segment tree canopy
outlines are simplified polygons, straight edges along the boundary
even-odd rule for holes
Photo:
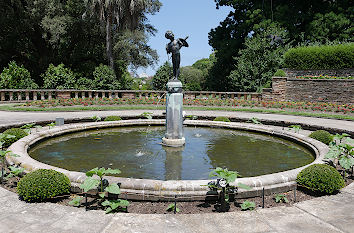
[[[236,57],[240,55],[238,52],[246,47],[245,42],[247,38],[252,37],[253,33],[264,29],[269,26],[279,26],[287,31],[290,45],[295,46],[300,43],[320,42],[325,43],[331,41],[353,41],[353,15],[354,7],[350,0],[335,0],[331,1],[323,0],[291,0],[287,1],[277,0],[266,1],[252,0],[215,0],[217,7],[228,6],[232,7],[233,9],[226,18],[217,28],[211,30],[209,34],[209,43],[215,51],[216,62],[210,72],[210,76],[213,77],[213,82],[209,82],[209,88],[214,90],[223,91],[228,89],[230,84],[227,78],[237,65],[237,61]]]
[[[62,63],[76,73],[83,77],[91,77],[95,68],[101,64],[110,64],[105,52],[106,44],[106,37],[104,27],[99,17],[88,15],[87,3],[81,0],[13,0],[9,1],[0,1],[0,70],[7,66],[11,60],[28,69],[36,83],[42,86],[43,82],[40,75],[46,71],[50,64],[58,65]],[[161,3],[157,0],[148,0],[142,1],[132,0],[128,3],[135,2],[129,6],[134,8],[134,14],[129,13],[129,15],[119,14],[121,26],[114,20],[112,26],[112,52],[114,56],[115,71],[117,78],[121,78],[120,75],[125,74],[128,66],[135,68],[142,66],[146,67],[151,64],[155,64],[158,58],[155,50],[151,49],[146,43],[149,36],[155,33],[154,27],[147,22],[146,14],[151,14],[157,11]],[[126,32],[127,26],[135,22],[134,31]],[[128,0],[122,1],[115,0],[116,3],[121,2],[127,4]],[[127,51],[125,54],[120,51]]]

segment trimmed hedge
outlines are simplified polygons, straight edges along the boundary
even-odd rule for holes
[[[11,128],[6,130],[2,133],[12,135],[16,136],[13,138],[8,138],[4,139],[4,147],[8,147],[15,142],[20,139],[28,135],[23,129],[17,128]]]
[[[220,117],[216,117],[213,121],[217,121],[228,122],[232,122],[229,120],[230,119],[224,116],[218,116]]]
[[[307,188],[313,191],[321,192],[322,193],[331,194],[339,190],[345,186],[345,182],[339,172],[334,168],[328,165],[324,164],[314,164],[302,170],[298,175],[296,180],[298,184]]]
[[[39,202],[62,194],[66,194],[70,192],[71,185],[70,181],[68,177],[62,173],[58,172],[54,170],[42,169],[38,169],[24,176],[19,182],[17,187],[17,191],[19,195],[24,200],[30,202]]]
[[[333,139],[333,135],[328,132],[324,130],[318,130],[313,132],[308,136],[319,141],[327,145],[329,145],[330,141],[331,143]]]
[[[304,70],[308,70],[315,69],[313,70],[330,69],[335,69],[354,68],[354,43],[346,43],[348,44],[332,45],[318,46],[300,47],[289,49],[284,55],[285,60],[284,61],[285,67],[292,69]]]

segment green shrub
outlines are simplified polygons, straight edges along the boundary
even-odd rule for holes
[[[94,80],[93,83],[94,88],[104,90],[116,90],[121,88],[121,84],[118,80],[114,72],[110,67],[106,65],[101,64],[97,67],[96,67],[93,73]]]
[[[4,68],[3,72],[0,75],[0,89],[34,89],[38,88],[38,85],[31,79],[29,71],[21,65],[22,66],[18,66],[15,61],[13,61],[9,63],[8,68]]]
[[[298,184],[307,188],[313,191],[317,191],[322,193],[331,194],[339,190],[345,186],[344,180],[338,171],[334,168],[328,165],[324,164],[314,164],[302,170],[298,175],[296,180]]]
[[[22,138],[28,135],[23,129],[17,128],[11,128],[6,130],[2,133],[12,135],[16,136],[13,138],[4,138],[4,147],[8,147],[13,143]]]
[[[286,74],[282,69],[278,69],[274,74],[273,76],[278,77],[285,77],[286,75]]]
[[[330,141],[331,143],[333,139],[333,135],[328,132],[324,130],[318,130],[313,132],[308,136],[319,141],[327,145],[329,145]]]
[[[106,121],[118,121],[122,120],[121,117],[117,116],[108,116],[103,120]]]
[[[231,122],[229,119],[229,118],[222,116],[218,116],[220,117],[216,117],[213,121],[218,121],[227,122]]]
[[[79,79],[78,77],[76,84],[77,82],[77,88],[81,90],[92,90],[96,88],[94,88],[94,84],[93,80],[90,79],[85,77],[80,77]]]
[[[44,81],[44,88],[55,89],[74,89],[77,87],[76,82],[76,77],[74,73],[70,69],[65,67],[64,64],[60,64],[57,66],[52,65],[51,63],[45,73],[41,75]]]
[[[287,68],[304,70],[313,69],[335,69],[354,68],[354,43],[348,43],[346,44],[334,45],[316,46],[300,47],[289,49],[284,55],[285,60],[284,63]]]
[[[58,172],[54,170],[43,169],[39,169],[28,174],[23,177],[19,182],[17,187],[17,191],[19,195],[24,200],[30,202],[38,202],[63,194],[69,193],[71,185],[70,181],[68,177],[62,173]]]

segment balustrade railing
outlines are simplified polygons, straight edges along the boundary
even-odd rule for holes
[[[144,98],[155,97],[162,98],[166,93],[165,91],[143,90],[67,90],[45,89],[0,89],[0,102],[24,102],[31,101],[42,100],[78,98]],[[199,91],[184,91],[184,98],[191,99],[209,99],[213,98],[226,99],[240,99],[257,100],[261,100],[262,94],[258,93],[246,92],[221,92]]]

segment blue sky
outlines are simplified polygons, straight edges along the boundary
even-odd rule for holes
[[[212,50],[208,43],[208,34],[212,28],[217,27],[226,17],[232,8],[222,7],[217,11],[215,3],[213,0],[160,0],[163,5],[158,13],[148,16],[150,24],[154,25],[158,32],[155,37],[151,37],[148,43],[153,49],[157,50],[159,57],[159,63],[154,67],[149,67],[146,69],[138,69],[137,73],[146,73],[149,75],[154,75],[159,66],[165,62],[167,58],[165,47],[168,42],[164,35],[167,30],[172,30],[176,38],[184,38],[189,35],[188,42],[191,47],[181,49],[181,66],[191,65],[196,61],[202,58],[207,58],[211,54]]]

